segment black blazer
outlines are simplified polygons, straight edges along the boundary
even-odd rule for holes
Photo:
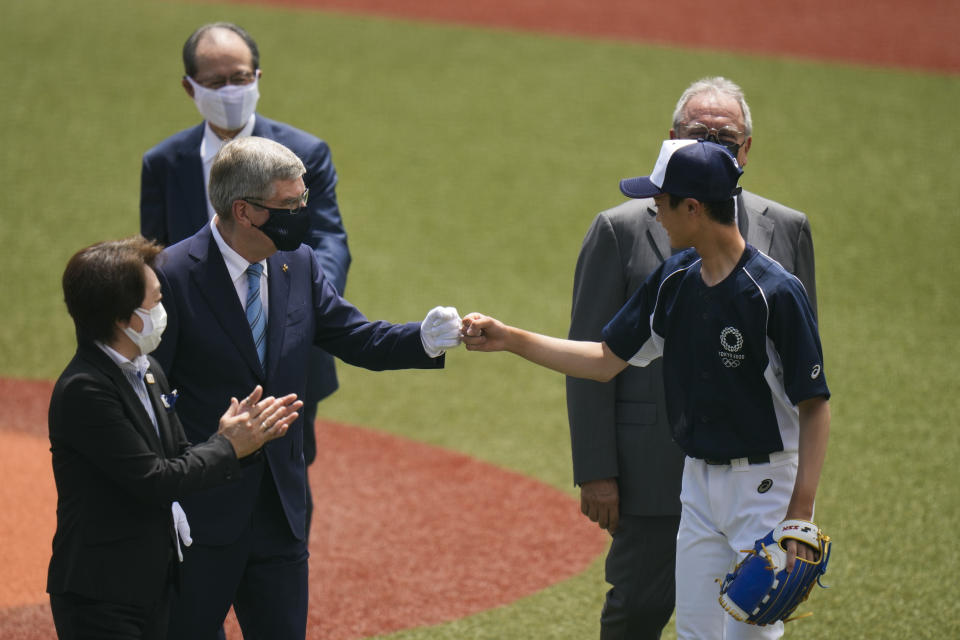
[[[175,534],[171,512],[171,502],[192,491],[226,482],[237,474],[239,463],[227,438],[216,434],[199,446],[190,447],[176,413],[165,408],[161,395],[170,393],[163,371],[151,357],[147,386],[158,422],[159,436],[135,392],[115,362],[91,341],[81,339],[75,355],[55,384],[49,410],[49,433],[57,495],[57,524],[46,589],[50,594],[72,593],[99,600],[145,605],[156,601],[171,577],[171,563],[175,563]]]

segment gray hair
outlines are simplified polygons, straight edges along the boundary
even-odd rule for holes
[[[265,201],[273,197],[277,180],[296,180],[306,173],[305,167],[301,160],[288,148],[274,141],[261,137],[252,136],[235,139],[223,146],[216,156],[210,171],[209,190],[211,204],[220,217],[231,220],[234,201],[249,198]]]
[[[750,137],[752,133],[752,120],[750,110],[741,87],[723,76],[704,78],[693,83],[683,93],[676,106],[673,117],[673,129],[677,129],[685,123],[685,110],[688,103],[694,97],[706,93],[730,97],[737,101],[742,111],[746,137]]]

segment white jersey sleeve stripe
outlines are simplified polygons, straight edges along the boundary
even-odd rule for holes
[[[772,340],[768,337],[766,343],[766,348],[768,363],[763,375],[770,392],[775,415],[779,428],[781,440],[783,444],[783,450],[788,452],[797,451],[799,440],[799,409],[789,398],[786,392],[783,374],[783,368],[781,359]]]
[[[644,367],[663,355],[663,348],[664,342],[663,338],[655,333],[651,332],[651,336],[645,341],[641,347],[628,361],[629,365]]]

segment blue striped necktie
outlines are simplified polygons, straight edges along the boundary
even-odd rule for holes
[[[260,296],[260,283],[263,267],[260,263],[250,264],[246,271],[248,287],[246,303],[246,315],[252,334],[259,360],[262,366],[265,360],[266,340],[266,321]]]

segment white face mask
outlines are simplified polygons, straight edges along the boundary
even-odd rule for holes
[[[162,334],[167,324],[167,317],[163,304],[159,303],[149,310],[141,308],[136,309],[135,313],[143,320],[143,329],[139,332],[127,327],[122,330],[137,345],[143,356],[153,351],[159,346]]]
[[[215,90],[203,87],[187,75],[187,78],[194,90],[194,101],[201,115],[214,126],[231,131],[242,128],[254,112],[259,98],[258,85],[258,78],[246,85],[235,85],[229,84]]]

